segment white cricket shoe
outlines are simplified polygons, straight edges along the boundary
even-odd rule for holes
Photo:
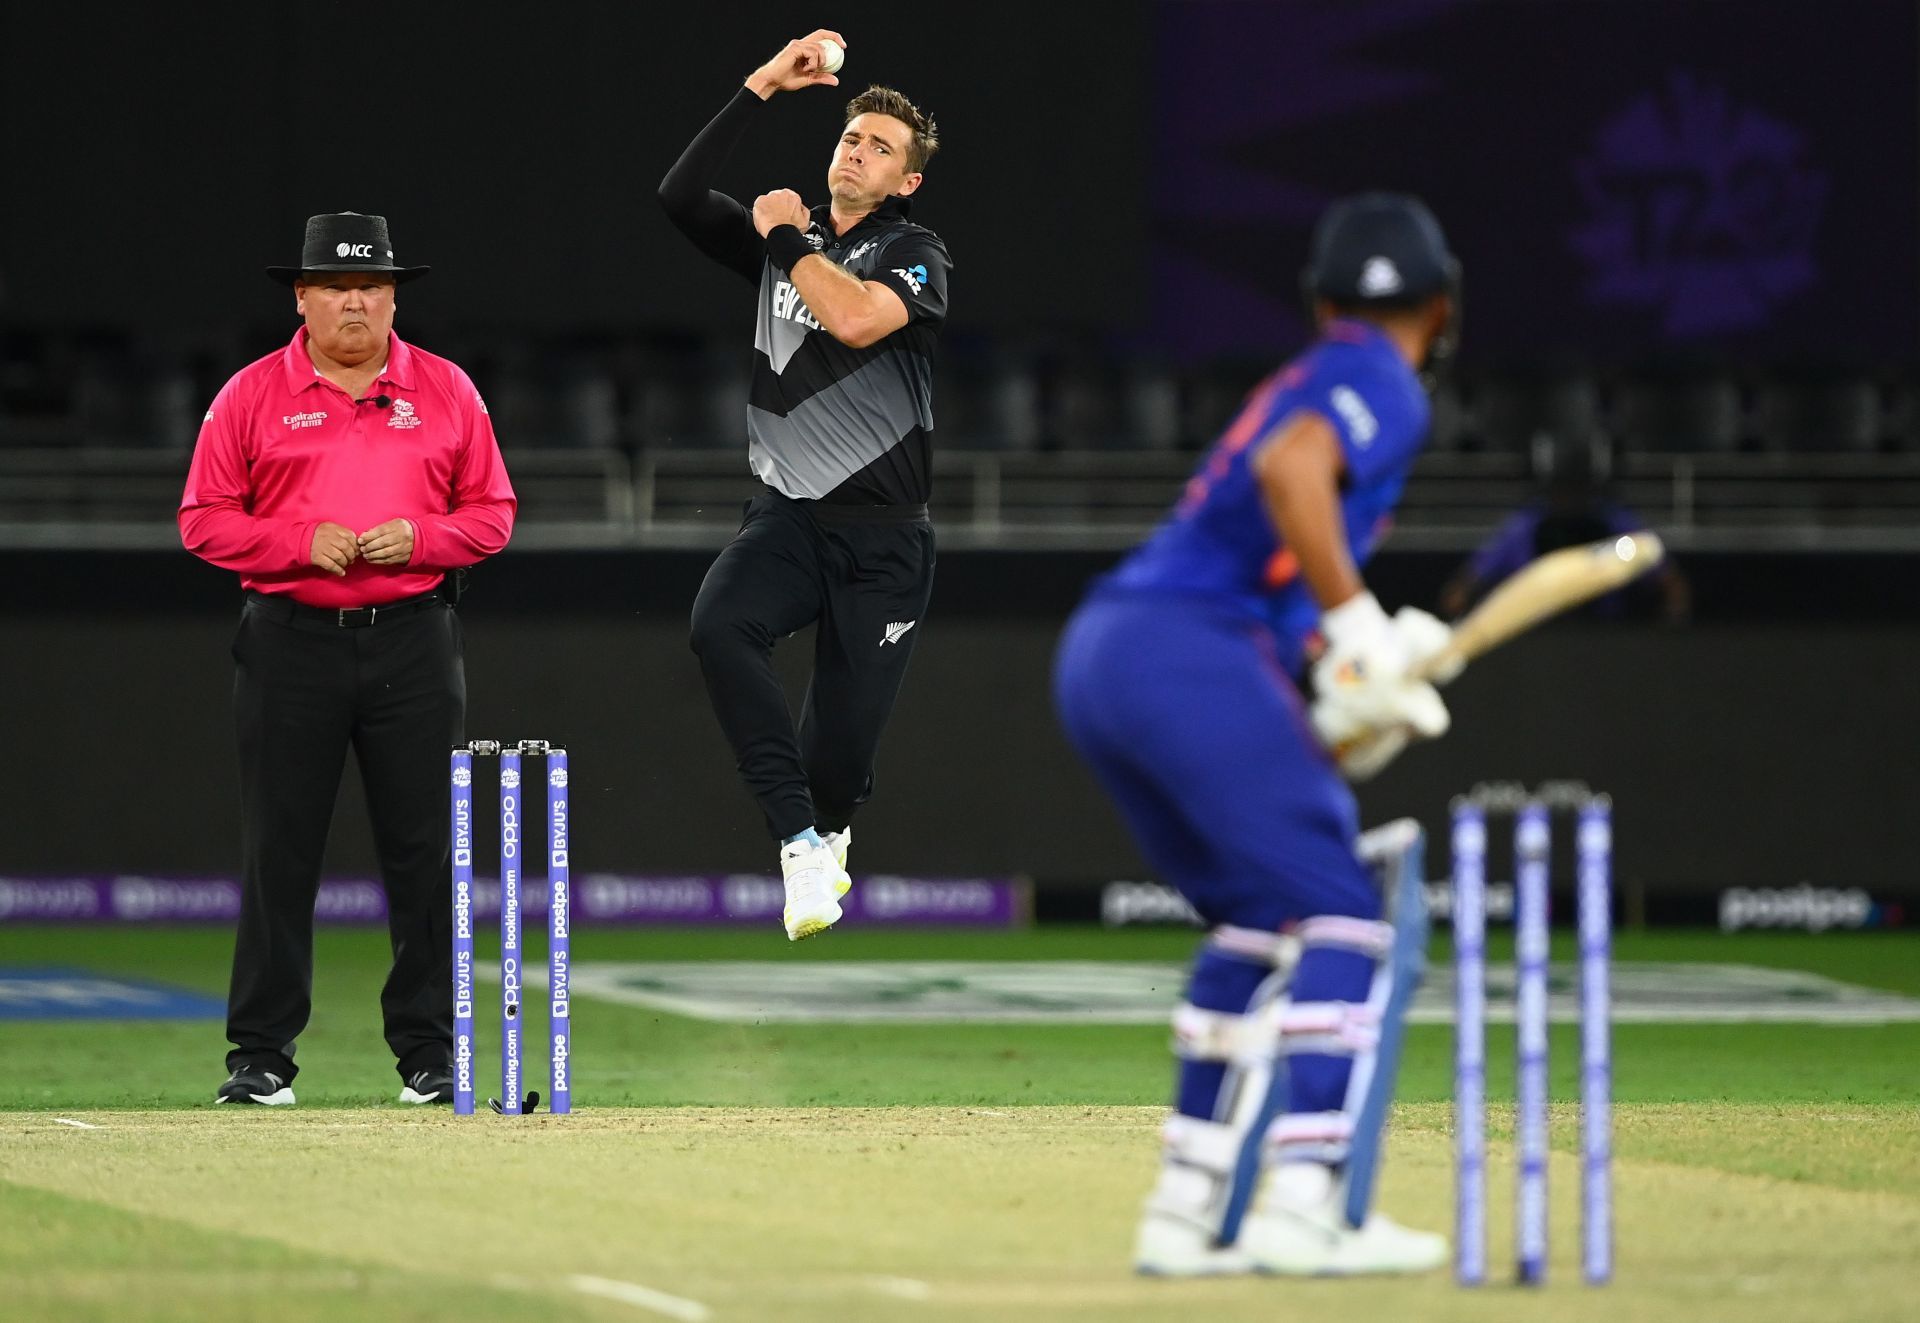
[[[1186,1277],[1218,1276],[1252,1272],[1253,1264],[1244,1251],[1236,1246],[1219,1247],[1210,1231],[1188,1220],[1150,1207],[1144,1214],[1136,1234],[1134,1261],[1136,1273],[1148,1276]]]
[[[1358,1230],[1345,1224],[1342,1189],[1329,1168],[1314,1162],[1284,1163],[1267,1174],[1266,1186],[1256,1206],[1244,1222],[1237,1243],[1259,1271],[1285,1275],[1347,1275],[1417,1273],[1438,1268],[1447,1261],[1448,1243],[1443,1235],[1409,1229],[1374,1211]]]
[[[826,930],[839,921],[843,913],[836,897],[844,892],[838,881],[845,876],[828,846],[796,841],[783,847],[780,854],[786,897],[783,919],[789,941],[797,941]]]
[[[1147,1199],[1136,1235],[1134,1258],[1136,1271],[1143,1275],[1178,1277],[1212,1276],[1250,1272],[1253,1265],[1242,1250],[1216,1243],[1238,1138],[1228,1125],[1176,1114],[1169,1116],[1163,1128],[1164,1155],[1156,1183]]]
[[[822,838],[828,849],[832,851],[841,871],[841,875],[835,885],[837,894],[843,896],[851,889],[851,879],[846,867],[851,838],[850,826],[840,831],[824,833]]]

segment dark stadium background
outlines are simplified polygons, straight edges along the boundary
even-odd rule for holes
[[[473,731],[563,739],[573,747],[580,853],[611,872],[716,872],[764,867],[767,847],[702,701],[683,626],[694,586],[750,487],[736,427],[749,293],[672,233],[652,197],[665,166],[755,62],[817,22],[849,36],[846,90],[890,81],[934,111],[946,139],[918,205],[957,258],[940,390],[942,560],[935,604],[860,830],[867,865],[907,875],[1023,874],[1069,886],[1137,876],[1141,865],[1052,725],[1046,690],[1051,639],[1082,585],[1146,527],[1243,388],[1304,338],[1293,294],[1311,217],[1333,196],[1367,186],[1420,191],[1439,211],[1467,268],[1465,347],[1399,532],[1372,576],[1384,600],[1430,605],[1458,561],[1531,491],[1545,457],[1597,450],[1624,496],[1667,538],[1695,590],[1690,623],[1567,621],[1486,660],[1454,688],[1455,731],[1365,790],[1369,819],[1410,811],[1437,823],[1449,795],[1484,777],[1581,777],[1617,796],[1622,885],[1657,902],[1735,887],[1862,887],[1893,904],[1920,894],[1911,865],[1920,504],[1920,12],[1913,3],[1387,3],[727,6],[0,5],[0,874],[231,872],[238,850],[226,648],[239,598],[232,579],[181,552],[170,523],[195,426],[221,380],[292,333],[291,306],[259,268],[292,259],[307,214],[347,208],[389,215],[402,259],[436,267],[401,298],[400,333],[467,366],[487,395],[526,503],[515,546],[476,574],[467,616]],[[738,192],[790,185],[816,197],[842,96],[782,96],[730,171]],[[372,862],[356,786],[341,801],[334,866],[352,874]]]

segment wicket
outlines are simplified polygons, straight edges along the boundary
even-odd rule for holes
[[[474,1060],[474,831],[473,758],[497,756],[499,762],[501,1015],[502,1095],[490,1104],[497,1113],[516,1116],[537,1106],[539,1094],[522,1089],[523,982],[522,929],[522,757],[543,759],[546,790],[546,873],[548,889],[548,988],[551,1077],[549,1111],[562,1115],[571,1111],[570,924],[570,842],[567,750],[539,740],[513,742],[475,741],[452,748],[450,774],[451,786],[455,1115],[475,1113]]]
[[[1611,801],[1578,783],[1556,782],[1532,791],[1507,783],[1481,785],[1452,804],[1453,922],[1456,1027],[1454,1080],[1456,1169],[1455,1276],[1461,1286],[1479,1286],[1486,1281],[1486,866],[1488,813],[1509,812],[1514,816],[1515,1017],[1516,1027],[1516,1277],[1523,1286],[1545,1284],[1548,1253],[1548,1008],[1551,815],[1556,808],[1576,813],[1582,1143],[1581,1250],[1583,1278],[1589,1285],[1604,1285],[1612,1276],[1610,957],[1611,953]]]

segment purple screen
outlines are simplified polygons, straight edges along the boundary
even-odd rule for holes
[[[1719,0],[1618,0],[1614,3],[1388,0],[1359,4],[1166,0],[1159,6],[1154,201],[1155,335],[1176,353],[1273,352],[1298,344],[1305,331],[1296,292],[1312,220],[1333,197],[1376,187],[1417,192],[1434,207],[1466,269],[1466,353],[1478,358],[1578,353],[1614,360],[1676,354],[1901,359],[1915,348],[1920,234],[1915,6],[1902,3],[1724,3]]]

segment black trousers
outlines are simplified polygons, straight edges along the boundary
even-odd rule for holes
[[[876,748],[899,691],[930,598],[935,562],[934,533],[923,509],[837,507],[795,500],[770,490],[748,503],[740,531],[711,567],[694,602],[691,637],[718,720],[734,751],[738,768],[776,840],[810,828],[842,830],[871,793]],[[776,642],[817,621],[814,667],[797,729],[771,661]]]
[[[455,611],[436,597],[417,607],[378,615],[370,626],[341,628],[336,616],[250,593],[232,649],[237,664],[234,703],[240,758],[243,832],[243,893],[228,1005],[229,1070],[251,1064],[293,1077],[295,1041],[310,1020],[314,909],[325,844],[349,745],[358,759],[388,902],[393,963],[381,997],[385,1035],[403,1079],[418,1069],[446,1066],[451,1050],[451,934],[447,768],[449,747],[463,737],[466,694],[461,630]]]

